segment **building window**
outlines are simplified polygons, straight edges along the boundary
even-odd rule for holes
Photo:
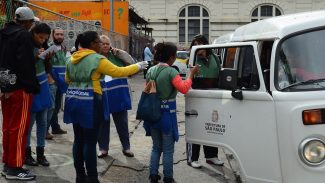
[[[204,7],[196,5],[192,5],[185,7],[180,11],[179,16],[179,42],[185,44],[190,44],[194,36],[198,34],[203,34],[208,40],[209,38],[209,14],[207,10]]]
[[[253,22],[264,19],[269,18],[274,16],[278,16],[282,15],[280,8],[274,5],[267,5],[263,4],[265,5],[260,5],[254,9],[251,15],[251,22]]]

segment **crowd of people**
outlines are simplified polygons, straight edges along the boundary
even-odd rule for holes
[[[2,161],[4,165],[1,174],[8,180],[33,180],[37,177],[30,171],[22,167],[25,164],[31,166],[50,166],[50,162],[46,159],[45,152],[46,140],[54,139],[56,134],[66,134],[67,132],[60,127],[58,117],[62,104],[62,98],[65,93],[63,122],[73,124],[74,139],[72,151],[77,183],[89,182],[98,183],[97,158],[103,158],[108,156],[110,136],[110,115],[112,115],[122,146],[122,153],[128,157],[134,157],[134,153],[131,151],[128,127],[128,112],[131,108],[131,99],[127,77],[142,71],[146,71],[145,76],[147,82],[155,77],[160,98],[164,103],[161,108],[162,118],[153,125],[144,121],[146,135],[151,136],[153,144],[151,153],[149,171],[149,178],[152,183],[158,182],[161,178],[158,171],[160,158],[162,155],[164,182],[169,183],[175,182],[173,172],[173,164],[174,144],[179,140],[176,112],[176,96],[178,92],[187,93],[192,86],[192,82],[198,73],[208,75],[213,78],[217,77],[218,73],[212,73],[210,69],[217,70],[216,57],[212,57],[212,53],[202,55],[208,58],[205,65],[204,70],[197,65],[190,69],[187,80],[182,80],[177,70],[171,67],[175,61],[177,48],[175,44],[166,42],[156,44],[152,55],[148,44],[144,50],[144,61],[135,63],[130,55],[125,51],[112,47],[109,37],[105,35],[99,35],[94,31],[87,31],[79,34],[76,40],[74,53],[71,54],[63,44],[64,38],[64,31],[60,28],[51,29],[46,23],[34,23],[37,19],[29,7],[19,7],[15,12],[15,20],[6,24],[4,28],[0,30],[0,49],[1,63],[0,71],[6,73],[5,79],[1,78],[0,87],[0,92],[3,120],[3,154]],[[194,144],[187,144],[188,164],[194,168],[202,167],[198,162],[200,145]],[[218,149],[204,146],[207,163],[223,165],[223,162],[218,159]],[[36,122],[36,161],[32,155],[31,138],[32,128]],[[207,44],[206,38],[200,36],[193,39],[192,45]],[[99,149],[99,155],[96,151],[98,143]],[[52,127],[52,133],[48,130]],[[152,67],[147,71],[148,66]],[[53,40],[49,44],[48,40]]]

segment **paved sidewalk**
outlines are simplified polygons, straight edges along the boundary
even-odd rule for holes
[[[131,137],[131,150],[136,154],[134,158],[125,157],[122,153],[122,148],[113,122],[111,125],[111,138],[109,156],[103,159],[98,159],[98,169],[100,176],[101,183],[145,183],[149,182],[148,177],[148,169],[151,147],[151,138],[145,136],[144,130],[142,126],[142,122],[135,120],[135,113],[137,103],[144,85],[144,80],[141,72],[130,79],[133,103],[133,110],[129,111],[129,129]],[[174,166],[174,177],[178,183],[195,183],[199,182],[204,183],[215,183],[236,182],[222,149],[219,150],[219,155],[221,159],[225,161],[225,166],[221,167],[206,164],[203,157],[203,152],[201,152],[200,162],[204,166],[200,169],[195,169],[187,165],[186,160],[185,126],[184,115],[184,97],[180,93],[177,97],[177,103],[178,107],[177,111],[180,136],[179,142],[175,145]],[[65,125],[62,121],[62,111],[60,114],[60,124],[64,130],[68,130],[68,134],[55,136],[54,140],[47,140],[46,151],[46,156],[51,164],[50,167],[26,167],[37,175],[37,179],[29,182],[46,183],[70,183],[75,182],[75,174],[73,165],[72,150],[73,136],[72,125]],[[35,125],[32,140],[33,153],[35,150]],[[7,181],[1,176],[0,183],[13,182],[23,182],[21,181]],[[0,145],[2,145],[2,131],[0,134]],[[0,114],[0,119],[2,123],[2,117]],[[160,171],[162,174],[162,165]],[[0,153],[2,155],[2,147]]]

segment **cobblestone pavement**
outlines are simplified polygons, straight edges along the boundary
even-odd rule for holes
[[[151,147],[151,138],[145,136],[142,122],[135,119],[135,113],[140,95],[144,85],[144,81],[142,73],[141,73],[130,78],[129,82],[131,86],[133,103],[133,110],[129,111],[129,129],[130,133],[131,149],[135,155],[134,159],[126,157],[122,154],[120,142],[113,122],[111,125],[111,138],[109,156],[103,159],[98,159],[98,169],[100,176],[101,183],[145,183],[149,182],[148,177],[148,169]],[[178,93],[177,100],[177,110],[178,122],[180,134],[180,138],[175,147],[174,164],[174,177],[178,183],[195,183],[199,182],[206,183],[231,183],[236,181],[231,170],[223,149],[219,149],[219,156],[225,163],[224,167],[213,166],[205,163],[202,151],[200,161],[203,166],[201,169],[195,169],[187,165],[186,160],[185,126],[184,115],[184,96]],[[30,182],[47,183],[66,183],[75,182],[75,175],[71,150],[72,152],[73,135],[72,126],[63,124],[62,119],[62,111],[60,114],[60,123],[63,129],[69,130],[67,135],[56,135],[54,140],[47,140],[46,153],[47,158],[51,164],[50,167],[26,167],[37,175],[37,179]],[[34,126],[32,141],[33,150],[35,153],[35,128]],[[21,181],[7,181],[1,176],[0,183],[11,182],[23,182]],[[162,174],[162,165],[159,170]],[[2,146],[2,132],[1,134],[1,144]],[[0,153],[2,155],[2,147]],[[0,118],[2,122],[1,114]]]

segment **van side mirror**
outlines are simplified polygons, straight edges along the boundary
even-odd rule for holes
[[[237,70],[230,69],[226,69],[222,68],[224,69],[220,70],[219,77],[219,88],[223,89],[234,90],[236,87],[237,89]]]
[[[242,90],[238,89],[234,90],[233,89],[231,94],[233,98],[234,96],[234,98],[239,100],[243,100],[243,95]]]

